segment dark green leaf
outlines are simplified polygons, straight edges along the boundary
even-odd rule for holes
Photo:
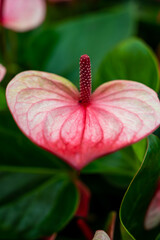
[[[59,158],[54,155],[47,152],[47,151],[43,150],[35,145],[22,134],[14,122],[14,121],[11,116],[11,115],[7,110],[6,112],[2,111],[0,113],[0,145],[1,153],[0,162],[0,166],[13,166],[24,167],[24,166],[40,168],[39,171],[46,172],[44,171],[50,172],[55,168],[60,170],[61,169],[70,169],[67,164],[66,164]]]
[[[0,233],[1,239],[31,239],[36,239],[43,236],[48,236],[55,232],[59,231],[73,216],[77,207],[78,201],[78,194],[75,186],[71,183],[70,179],[67,174],[61,174],[33,173],[31,170],[31,173],[24,171],[18,173],[18,168],[11,172],[6,170],[0,172],[0,187],[1,191],[0,200]],[[63,203],[65,198],[65,204]]]
[[[30,64],[32,68],[46,71],[55,73],[66,77],[72,81],[78,86],[79,76],[79,60],[80,56],[84,54],[88,54],[91,58],[92,64],[92,70],[93,76],[106,53],[110,51],[116,44],[132,35],[134,30],[134,25],[135,21],[134,15],[135,9],[131,4],[126,4],[113,11],[106,11],[85,16],[57,25],[59,26],[52,27],[48,29],[43,29],[32,38],[28,47],[26,47],[27,62]]]
[[[132,80],[140,82],[148,86],[158,92],[159,88],[158,65],[158,63],[154,54],[151,50],[145,43],[138,39],[133,38],[128,40],[127,40],[120,44],[108,54],[102,63],[97,73],[95,82],[96,86],[97,86],[107,81],[119,79],[128,80]]]
[[[5,92],[4,87],[3,89],[0,85],[0,111],[3,110],[7,109],[7,105],[5,96]]]
[[[155,240],[160,240],[160,233],[156,238]]]
[[[0,111],[0,146],[1,151],[0,164],[0,187],[1,191],[0,198],[0,235],[2,239],[36,239],[42,236],[48,236],[55,232],[59,231],[71,218],[76,210],[78,198],[77,191],[66,171],[71,169],[57,157],[39,148],[29,141],[19,130],[8,112]]]
[[[121,220],[123,227],[122,235],[124,240],[132,239],[141,240],[143,239],[148,240],[155,239],[160,230],[160,227],[158,226],[147,232],[144,228],[144,221],[145,215],[151,200],[156,189],[157,185],[160,175],[160,141],[155,135],[150,135],[148,138],[148,147],[146,155],[143,163],[141,167],[128,189],[124,198],[121,206],[120,213]]]
[[[128,185],[139,168],[143,157],[144,157],[144,153],[146,150],[146,139],[143,139],[143,140],[139,142],[114,153],[110,154],[90,163],[90,164],[81,171],[84,173],[91,174],[98,173],[105,174],[104,178],[108,180],[113,184],[117,185],[118,186],[124,187],[128,186]]]

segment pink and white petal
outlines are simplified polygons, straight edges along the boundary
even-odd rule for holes
[[[2,81],[6,73],[6,69],[1,63],[0,65],[0,83]]]
[[[103,230],[100,230],[96,231],[96,232],[94,236],[93,240],[110,240],[110,239],[106,232],[102,231]]]
[[[71,2],[73,0],[48,0],[49,2],[54,3],[67,2]]]
[[[13,111],[17,98],[17,94],[20,94],[21,91],[24,91],[24,98],[26,94],[26,91],[30,90],[34,90],[34,92],[40,90],[47,91],[48,95],[52,92],[52,97],[58,99],[59,97],[63,100],[65,99],[69,99],[75,101],[78,99],[79,93],[76,87],[66,79],[57,75],[54,74],[37,71],[27,71],[19,74],[10,82],[7,88],[7,101],[10,108]],[[37,93],[35,97],[37,98],[37,102],[40,97],[44,99],[45,99],[44,95],[45,95],[43,91],[43,94],[41,94]]]
[[[33,71],[18,74],[9,84],[7,88],[7,101],[10,109],[17,123],[23,132],[34,142],[43,148],[62,158],[76,169],[80,169],[93,160],[100,156],[110,153],[137,141],[149,134],[160,125],[160,105],[159,100],[155,92],[142,84],[129,81],[115,81],[105,84],[97,89],[93,94],[90,105],[84,107],[79,102],[79,93],[75,86],[65,79],[53,74]]]
[[[7,28],[12,30],[21,32],[30,30],[40,25],[43,21],[45,17],[46,13],[46,4],[44,0],[14,0],[14,4],[13,5],[13,0],[5,0],[4,5],[3,16],[2,21],[2,25]]]
[[[104,84],[95,91],[92,96],[92,107],[97,109],[97,116],[100,122],[103,117],[98,117],[98,112],[105,110],[109,115],[114,115],[121,125],[123,131],[119,130],[119,134],[113,144],[108,141],[107,146],[104,140],[104,149],[105,153],[115,151],[123,147],[136,142],[148,135],[156,129],[160,124],[160,103],[157,94],[153,90],[142,84],[135,82],[129,81],[117,80],[112,82]],[[108,130],[108,139],[112,139],[113,133]],[[110,127],[117,129],[114,123],[110,122]],[[105,126],[101,128],[105,131]]]
[[[82,152],[80,160],[79,159],[79,164],[80,168],[84,167],[87,164],[98,157],[108,153],[110,152],[110,148],[113,146],[115,141],[118,137],[122,130],[122,125],[118,118],[117,117],[107,112],[106,111],[91,107],[87,107],[86,111],[85,128],[83,136],[82,147],[80,148],[82,148],[81,152]]]
[[[85,118],[85,113],[84,109],[78,106],[66,106],[66,107],[54,109],[53,111],[49,112],[47,117],[45,121],[44,130],[43,134],[46,141],[46,145],[48,149],[48,150],[62,158],[68,162],[69,164],[77,169],[79,169],[81,164],[80,159],[81,161],[81,145],[83,138],[83,133],[85,125],[84,126]]]
[[[52,113],[55,115],[54,121],[56,122],[56,113],[61,115],[57,116],[57,129],[54,129],[54,134],[60,134],[61,126],[63,122],[70,112],[72,113],[73,109],[76,110],[78,105],[78,101],[77,100],[79,95],[78,91],[74,85],[73,85],[65,79],[53,74],[45,73],[41,72],[29,71],[17,75],[9,84],[6,92],[7,102],[11,112],[15,120],[20,128],[24,133],[27,137],[40,146],[58,155],[61,155],[53,149],[45,145],[47,141],[44,135],[44,129],[48,122],[48,120]],[[53,134],[50,125],[52,123],[52,119],[47,127],[49,134],[46,129],[46,134],[48,133],[49,136]],[[62,117],[64,113],[64,118]],[[65,134],[63,132],[62,136]]]
[[[160,226],[160,182],[159,180],[158,186],[154,195],[150,203],[147,211],[146,214],[144,221],[144,226],[146,230],[150,230],[158,226],[159,224]]]
[[[118,92],[122,93],[124,91],[133,90],[144,90],[149,93],[150,93],[154,96],[157,97],[156,93],[150,88],[145,85],[144,84],[133,81],[123,80],[115,80],[103,84],[98,87],[93,93],[94,99],[102,99],[108,97],[113,95],[111,94],[120,93]]]

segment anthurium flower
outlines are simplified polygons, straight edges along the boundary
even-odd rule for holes
[[[157,188],[153,197],[151,201],[147,210],[144,222],[144,226],[146,230],[150,230],[158,226],[159,224],[160,226],[160,182],[159,180]]]
[[[48,0],[49,2],[54,3],[67,2],[73,1],[71,0]]]
[[[93,239],[94,240],[110,240],[110,239],[106,232],[102,231],[103,230],[98,230],[98,232],[97,230]]]
[[[156,93],[151,89],[143,84],[132,81],[122,80],[117,80],[105,83],[100,86],[91,94],[91,75],[90,60],[87,55],[82,55],[80,61],[80,94],[76,87],[70,82],[64,78],[54,74],[36,71],[27,71],[19,74],[9,83],[6,94],[8,105],[13,116],[18,125],[25,135],[32,141],[38,145],[63,159],[72,166],[79,170],[93,160],[99,157],[116,151],[123,147],[136,142],[143,138],[155,130],[160,125],[160,104]]]
[[[0,65],[0,83],[2,81],[6,73],[6,69],[1,63]]]
[[[7,28],[11,29],[11,30],[23,32],[23,31],[27,31],[36,27],[42,23],[45,17],[46,9],[46,4],[44,0],[13,0],[1,0],[0,3],[0,24]]]

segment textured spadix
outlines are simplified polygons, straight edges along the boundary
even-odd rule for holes
[[[86,106],[79,102],[80,95],[76,87],[67,80],[57,75],[35,71],[29,71],[18,74],[9,84],[6,93],[8,105],[13,116],[19,127],[29,139],[41,147],[57,155],[63,159],[76,169],[80,169],[93,160],[103,155],[108,154],[128,145],[136,142],[148,135],[158,127],[160,123],[160,104],[157,95],[154,91],[142,84],[133,81],[117,80],[103,84],[91,95],[90,100]]]
[[[1,63],[0,65],[0,83],[2,81],[6,73],[6,69]]]
[[[5,27],[11,29],[15,31],[21,31],[19,32],[27,31],[36,27],[41,24],[44,19],[46,11],[46,5],[44,0],[0,0],[3,1],[3,5],[2,2],[0,5],[1,16],[0,23]]]

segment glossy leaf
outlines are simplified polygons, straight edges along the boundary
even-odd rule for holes
[[[160,175],[160,163],[159,159],[160,153],[160,141],[155,135],[150,135],[148,138],[148,147],[146,155],[143,163],[140,169],[129,187],[123,200],[120,212],[120,215],[122,223],[122,230],[123,228],[122,235],[124,240],[133,239],[139,240],[144,239],[148,240],[155,239],[158,233],[159,233],[160,227],[158,226],[154,228],[149,231],[145,230],[144,225],[144,221],[148,207],[153,197],[156,190]]]
[[[111,173],[110,172],[114,174],[114,171],[120,174],[121,176],[121,170],[123,176],[123,170],[121,169],[124,169],[124,174],[125,172],[128,176],[132,176],[133,177],[135,173],[135,171],[137,171],[140,165],[140,161],[133,148],[134,145],[130,146],[129,146],[118,151],[109,155],[103,157],[91,163],[83,169],[83,173],[106,173],[107,175]],[[143,140],[139,142],[136,144],[142,146],[141,142],[147,141]],[[146,147],[144,144],[144,146],[146,152]]]
[[[85,174],[92,174],[99,173],[103,174],[104,179],[105,179],[114,185],[118,187],[128,187],[128,186],[135,174],[138,170],[144,157],[144,155],[146,151],[147,143],[145,138],[137,143],[133,144],[132,145],[115,152],[115,153],[110,154],[96,160],[96,161],[92,162],[81,171]]]
[[[23,167],[28,167],[32,172],[43,173],[55,173],[55,169],[58,169],[60,172],[66,170],[64,171],[69,170],[69,168],[62,160],[55,156],[39,148],[28,140],[20,131],[17,127],[9,112],[7,111],[1,111],[0,114],[0,138],[1,148],[0,146],[1,152],[0,162],[1,168],[11,167],[11,170],[14,165],[14,167],[18,166],[19,168],[26,169]]]
[[[145,137],[157,128],[160,123],[160,105],[159,100],[155,92],[151,89],[142,84],[131,81],[118,80],[101,85],[91,96],[90,102],[86,107],[79,103],[79,93],[75,86],[65,79],[57,75],[43,72],[33,71],[27,71],[17,75],[8,85],[6,94],[8,105],[13,116],[20,129],[28,138],[39,146],[62,158],[73,167],[79,170],[98,157],[111,153],[140,140]]]
[[[132,35],[134,31],[135,23],[135,8],[129,4],[125,4],[115,10],[111,8],[111,10],[80,17],[60,24],[58,26],[54,26],[47,29],[43,29],[36,33],[31,39],[26,49],[25,55],[28,56],[26,60],[30,68],[55,73],[64,76],[69,79],[78,86],[79,76],[78,62],[81,55],[87,54],[91,57],[93,69],[92,74],[94,79],[96,70],[97,70],[102,60],[105,56],[116,44]],[[120,24],[122,28],[118,28]]]
[[[156,238],[155,240],[160,240],[160,233]]]
[[[46,5],[44,0],[33,0],[35,1],[29,0],[14,0],[14,5],[12,0],[5,0],[3,6],[3,8],[1,4],[2,10],[2,19],[0,19],[0,21],[1,25],[14,31],[18,31],[21,32],[30,30],[40,25],[43,21],[45,17],[46,9]]]
[[[101,65],[98,71],[96,76],[95,85],[97,86],[103,82],[109,81],[117,79],[123,79],[132,80],[143,83],[158,92],[159,88],[158,63],[156,57],[150,48],[144,42],[139,39],[133,38],[125,41],[120,44],[115,48],[106,56]]]
[[[26,170],[19,172],[18,168],[10,171],[10,169],[6,169],[5,171],[1,170],[0,177],[0,186],[1,190],[0,201],[0,235],[2,239],[36,239],[43,236],[48,236],[55,232],[59,231],[73,216],[77,207],[78,199],[77,192],[75,186],[71,182],[67,174],[46,174],[30,172]],[[65,198],[65,205],[64,202],[64,196]]]

